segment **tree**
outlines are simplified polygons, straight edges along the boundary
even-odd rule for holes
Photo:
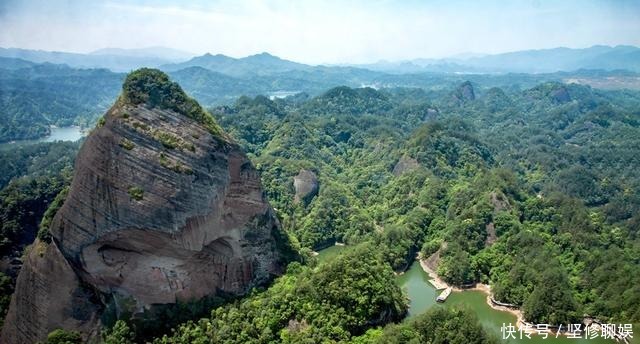
[[[45,344],[82,344],[82,338],[79,332],[75,331],[69,331],[62,329],[57,329],[48,334]]]
[[[461,286],[474,282],[476,279],[476,272],[473,270],[469,253],[462,250],[457,244],[450,244],[445,251],[438,267],[438,274],[446,281],[454,285]]]
[[[541,323],[555,325],[575,323],[578,319],[576,312],[577,306],[572,294],[570,285],[565,273],[559,268],[549,267],[542,272],[540,279],[532,293],[529,296],[523,306],[524,315],[527,320],[536,323]]]
[[[122,320],[118,320],[111,329],[107,330],[103,332],[103,340],[104,344],[133,344],[134,334],[130,329],[126,322]]]

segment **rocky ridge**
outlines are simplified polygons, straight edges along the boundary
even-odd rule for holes
[[[31,343],[45,339],[47,334],[57,328],[80,331],[85,339],[95,337],[103,325],[107,311],[116,317],[142,317],[149,310],[171,304],[190,302],[213,296],[241,295],[281,274],[292,252],[273,210],[263,195],[259,175],[240,147],[221,130],[210,116],[163,73],[157,70],[143,69],[130,74],[125,82],[122,95],[87,139],[77,157],[73,181],[64,204],[54,217],[50,230],[51,242],[36,241],[27,256],[0,338],[1,343]]]

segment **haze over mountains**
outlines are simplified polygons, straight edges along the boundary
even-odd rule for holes
[[[573,49],[561,47],[550,49],[520,51],[491,55],[476,56],[472,55],[441,59],[416,59],[408,61],[394,62],[383,61],[373,64],[360,66],[368,69],[389,72],[415,73],[428,71],[433,72],[486,73],[551,73],[561,71],[573,71],[581,69],[623,70],[640,71],[640,49],[632,46],[618,46],[614,47],[599,45],[583,49]]]
[[[158,67],[167,72],[191,95],[206,106],[230,104],[242,95],[253,96],[259,95],[276,96],[303,93],[313,96],[335,86],[387,88],[392,87],[415,87],[436,90],[458,84],[464,81],[479,82],[488,86],[526,88],[547,81],[573,82],[591,85],[600,88],[640,88],[639,63],[640,48],[626,46],[610,47],[599,46],[586,49],[570,49],[564,48],[462,58],[438,60],[417,60],[402,62],[347,66],[313,66],[287,60],[265,53],[240,58],[208,54],[189,58],[189,53],[166,48],[120,49],[102,49],[89,54],[83,54],[0,48],[0,106],[5,110],[0,113],[0,142],[41,137],[47,133],[49,125],[91,125],[99,114],[107,108],[117,94],[125,72],[141,66]],[[528,66],[536,71],[548,71],[548,73],[510,75],[504,71],[523,72]],[[567,72],[549,72],[557,70],[574,70]],[[585,70],[580,68],[590,68],[599,70]]]
[[[118,93],[125,72],[144,66],[161,68],[183,86],[186,92],[206,106],[231,105],[240,95],[278,97],[302,93],[304,97],[317,95],[335,86],[386,88],[403,87],[428,89],[434,92],[468,81],[491,87],[520,90],[548,81],[584,84],[603,89],[640,89],[640,49],[632,46],[596,46],[588,49],[572,49],[564,48],[524,51],[505,54],[480,56],[472,55],[440,60],[420,59],[402,62],[384,62],[367,65],[309,65],[286,60],[266,52],[241,58],[208,54],[192,57],[187,52],[159,47],[136,49],[103,49],[86,54],[0,48],[0,110],[0,142],[41,137],[49,133],[49,125],[66,126],[73,124],[88,127],[92,126],[99,114],[106,110]]]
[[[157,66],[187,59],[192,54],[177,50],[161,47],[152,47],[140,49],[119,49],[113,48],[101,49],[87,54],[53,51],[33,50],[13,48],[0,48],[0,57],[16,58],[37,63],[44,63],[65,64],[71,67],[80,68],[106,68],[116,72],[126,72],[144,66]]]
[[[583,49],[559,48],[536,50],[528,50],[489,55],[469,54],[443,59],[433,59],[423,58],[406,61],[381,61],[377,63],[360,65],[344,64],[348,66],[395,74],[427,72],[448,73],[550,73],[562,71],[573,71],[582,69],[623,70],[640,72],[640,48],[632,46],[609,46],[599,45]],[[265,52],[241,58],[235,58],[220,54],[206,54],[198,56],[175,49],[159,47],[137,49],[124,49],[112,48],[102,49],[86,54],[7,48],[0,48],[0,57],[17,58],[38,63],[48,62],[67,65],[78,68],[107,68],[118,73],[145,66],[150,67],[159,67],[166,71],[175,71],[190,67],[200,67],[231,76],[243,76],[249,74],[262,75],[293,71],[311,71],[314,66],[295,62],[277,57]]]
[[[89,54],[94,55],[108,55],[117,56],[140,57],[152,57],[172,61],[182,61],[194,57],[196,54],[176,49],[158,46],[156,47],[152,47],[132,49],[112,48],[105,48],[94,51]]]

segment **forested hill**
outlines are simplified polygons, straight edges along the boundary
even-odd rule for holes
[[[628,321],[639,320],[640,250],[640,178],[635,172],[640,166],[640,93],[629,91],[602,91],[583,86],[549,82],[518,92],[463,83],[456,88],[436,93],[413,89],[374,90],[339,87],[306,101],[295,97],[272,101],[263,97],[241,99],[233,106],[213,110],[222,126],[226,128],[252,153],[271,200],[289,230],[304,248],[318,249],[337,241],[353,245],[372,240],[395,270],[403,270],[420,249],[426,257],[436,252],[440,255],[439,273],[449,282],[458,285],[481,281],[493,284],[498,299],[523,306],[527,320],[546,323],[567,323],[585,314]],[[318,192],[305,201],[296,201],[293,181],[304,169],[317,176]]]
[[[474,316],[461,310],[433,310],[402,325],[382,327],[374,313],[382,309],[392,317],[403,311],[385,266],[402,272],[417,255],[434,258],[439,276],[457,286],[478,282],[490,283],[497,300],[521,306],[526,320],[536,323],[561,324],[580,322],[585,314],[610,322],[636,322],[640,320],[640,214],[640,177],[633,171],[640,167],[636,152],[640,147],[640,93],[629,91],[602,91],[583,86],[548,82],[523,90],[479,87],[476,83],[465,82],[444,90],[348,88],[336,87],[315,97],[295,96],[279,99],[241,97],[234,105],[211,109],[221,125],[241,142],[260,171],[267,195],[304,259],[302,268],[296,263],[266,291],[213,311],[211,317],[181,326],[172,334],[158,339],[157,343],[183,343],[212,340],[227,343],[261,342],[268,341],[289,343],[334,341],[360,343],[427,342],[439,335],[453,343],[492,343]],[[317,267],[312,251],[343,241],[349,248],[343,256]]]
[[[640,166],[640,91],[606,91],[574,84],[546,82],[530,87],[494,87],[473,80],[435,88],[369,88],[335,87],[313,95],[299,94],[281,99],[242,96],[229,105],[209,108],[219,124],[242,145],[261,174],[263,188],[293,243],[305,259],[290,266],[287,273],[264,292],[257,291],[241,301],[216,308],[211,319],[186,324],[158,342],[177,343],[212,340],[228,343],[263,342],[338,341],[364,343],[385,342],[399,332],[424,341],[449,327],[461,329],[460,318],[475,326],[464,327],[477,343],[490,342],[473,317],[463,311],[430,312],[420,319],[401,326],[383,327],[386,323],[401,319],[407,308],[391,274],[406,269],[418,253],[436,258],[439,274],[452,285],[482,282],[491,284],[497,300],[520,305],[528,321],[554,324],[578,322],[586,313],[608,322],[640,322],[640,237],[640,177],[636,172]],[[25,237],[34,237],[37,227],[27,209],[38,218],[56,213],[54,195],[68,184],[69,168],[76,148],[53,149],[55,143],[31,149],[3,153],[3,175],[8,175],[0,206],[5,251],[19,251]],[[312,251],[343,241],[351,247],[343,258],[317,267]],[[11,279],[2,279],[4,305],[11,290]],[[53,161],[47,173],[35,173],[44,161]],[[181,314],[167,315],[167,323],[175,322]],[[30,172],[21,175],[19,166],[28,167]],[[50,202],[54,210],[43,213]],[[20,228],[30,228],[26,236]]]
[[[23,60],[5,59],[0,66],[0,143],[18,139],[29,139],[38,138],[48,134],[50,125],[67,126],[74,124],[88,126],[94,123],[99,113],[107,108],[117,94],[123,76],[103,69],[74,69],[64,65],[44,64],[25,64]]]

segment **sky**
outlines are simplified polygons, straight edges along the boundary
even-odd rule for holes
[[[198,1],[172,0],[153,1],[145,0],[130,1],[118,0],[103,1],[85,0],[0,0],[0,47],[10,47],[84,53],[107,47],[128,48],[163,46],[183,50],[199,55],[207,52],[238,57],[265,52],[303,63],[368,63],[384,60],[394,61],[418,58],[439,58],[468,53],[497,53],[521,50],[559,47],[582,48],[594,45],[640,45],[640,0],[568,0],[558,1],[536,0],[489,1],[423,0],[329,0],[325,1],[313,0],[202,0]]]

